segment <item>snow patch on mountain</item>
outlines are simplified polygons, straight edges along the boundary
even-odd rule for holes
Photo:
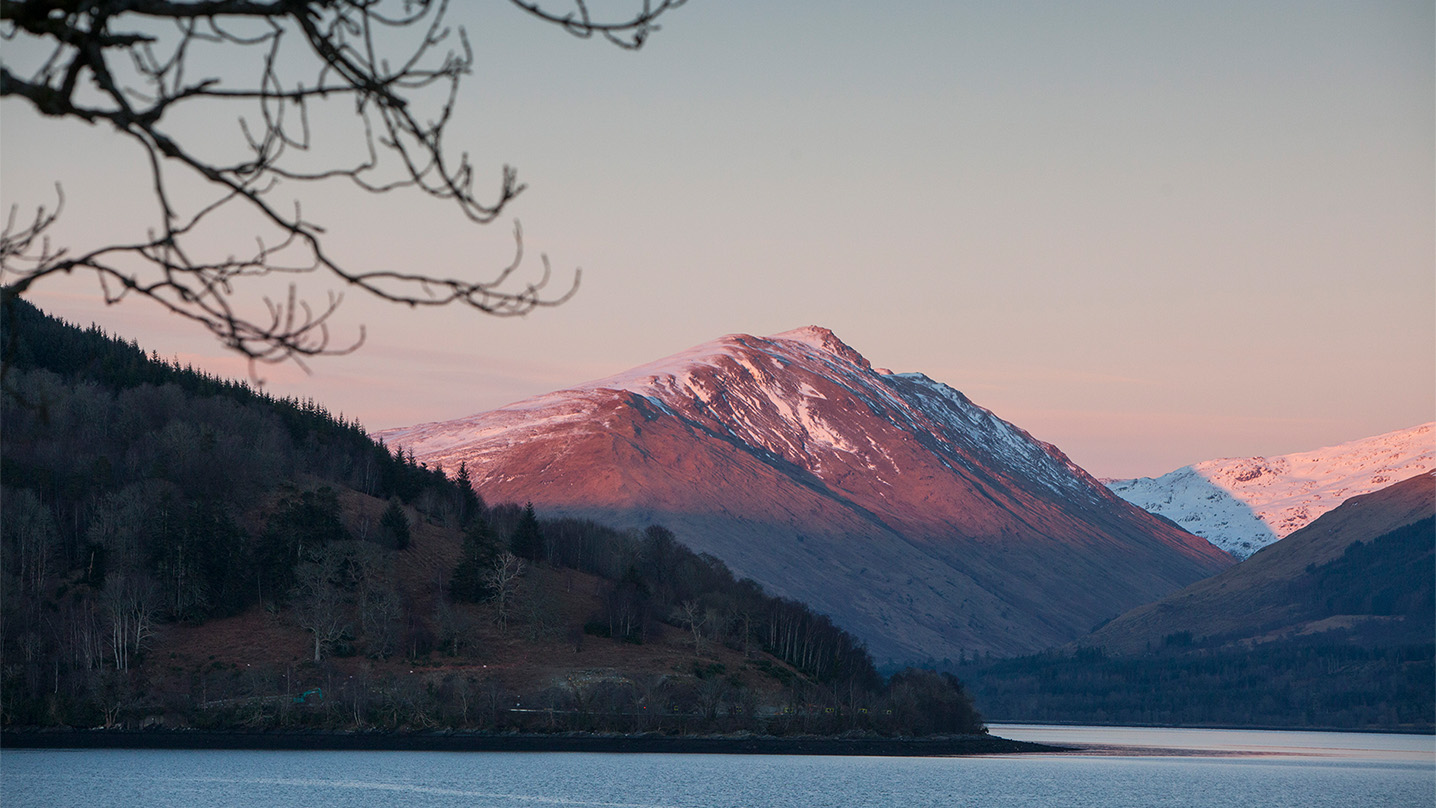
[[[1101,485],[1052,445],[1037,440],[1028,433],[973,402],[960,392],[921,373],[904,373],[887,376],[888,383],[908,393],[916,407],[945,426],[944,434],[964,437],[966,445],[949,447],[974,454],[982,465],[994,465],[1019,471],[1021,477],[1037,482],[1050,491],[1064,495],[1076,495],[1089,501],[1100,500]]]
[[[1225,458],[1206,461],[1178,469],[1160,477],[1108,481],[1108,488],[1129,502],[1170,519],[1241,559],[1301,528],[1349,498],[1369,493],[1436,468],[1436,421],[1413,427],[1317,450],[1274,457]]]

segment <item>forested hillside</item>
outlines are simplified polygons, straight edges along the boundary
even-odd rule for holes
[[[178,366],[92,328],[80,331],[16,300],[3,311],[3,442],[0,446],[3,672],[0,718],[4,725],[272,727],[834,731],[860,729],[906,734],[977,731],[982,723],[954,678],[910,670],[883,682],[861,644],[801,604],[768,596],[752,581],[738,581],[717,559],[696,555],[663,527],[623,533],[583,520],[546,521],[529,506],[486,506],[467,484],[466,469],[426,468],[403,450],[372,442],[361,425],[308,400],[278,399],[244,384]]]

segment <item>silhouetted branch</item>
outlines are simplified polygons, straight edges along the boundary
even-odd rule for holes
[[[338,290],[317,306],[300,298],[293,282],[283,297],[244,298],[238,290],[250,281],[270,276],[320,274],[390,302],[418,306],[461,304],[494,316],[513,316],[566,301],[577,288],[579,272],[564,291],[548,294],[552,272],[545,256],[538,280],[515,285],[524,255],[522,233],[516,224],[513,261],[479,278],[343,265],[324,248],[324,228],[304,216],[299,202],[275,192],[299,184],[344,180],[369,193],[414,192],[453,204],[472,224],[492,223],[524,189],[512,167],[503,166],[497,188],[485,194],[475,190],[475,170],[464,152],[455,157],[444,144],[462,80],[475,60],[465,32],[446,26],[447,0],[199,0],[0,0],[0,36],[46,55],[26,71],[0,63],[0,96],[24,98],[42,115],[106,124],[144,150],[159,216],[146,238],[80,252],[52,245],[49,237],[63,207],[64,195],[26,219],[13,207],[0,240],[0,296],[17,297],[48,277],[80,271],[94,273],[109,304],[137,295],[207,328],[225,345],[253,361],[271,362],[352,351],[364,338],[331,345],[329,323],[344,298]],[[597,20],[582,1],[557,12],[523,0],[510,0],[527,13],[582,37],[599,34],[620,47],[637,48],[656,27],[655,19],[684,0],[635,0],[641,7],[622,20]],[[213,118],[238,104],[241,153],[226,163],[209,156],[214,139],[205,132],[163,126],[180,107]],[[361,156],[344,158],[316,135],[311,119],[316,104],[348,99],[357,115]],[[214,232],[231,232],[238,211],[255,227],[254,246],[240,254],[215,255]],[[179,189],[183,177],[200,179],[211,195],[199,203]],[[246,80],[233,73],[245,56],[252,72]]]
[[[516,5],[538,18],[561,26],[570,33],[581,38],[591,38],[596,32],[612,43],[626,49],[639,49],[650,34],[659,30],[656,20],[664,13],[684,4],[687,0],[660,0],[656,3],[644,0],[640,12],[629,18],[618,21],[595,20],[585,0],[570,0],[568,11],[561,13],[549,11],[541,3],[522,0],[510,0]]]

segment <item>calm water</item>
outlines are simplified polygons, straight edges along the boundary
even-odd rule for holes
[[[365,808],[444,806],[792,806],[802,808],[825,806],[1218,806],[1436,806],[1436,761],[1432,737],[1361,734],[1021,727],[993,727],[1003,736],[1098,745],[1079,754],[966,758],[893,758],[515,753],[139,751],[6,751],[0,754],[0,802],[7,808],[35,806],[143,806],[147,808],[189,808],[193,806],[361,806]]]

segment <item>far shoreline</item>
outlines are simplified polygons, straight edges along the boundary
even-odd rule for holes
[[[1151,729],[1168,730],[1224,730],[1263,732],[1299,732],[1400,735],[1418,735],[1427,736],[1436,735],[1436,726],[1424,727],[1398,727],[1394,728],[1267,725],[1215,724],[1151,724],[1145,723],[1105,724],[1077,721],[1029,720],[992,720],[987,723],[993,726],[1023,726],[1051,728]]]
[[[231,731],[154,729],[146,730],[8,729],[0,732],[0,749],[155,749],[188,750],[503,752],[577,752],[631,754],[704,754],[934,757],[1067,752],[1073,748],[980,735],[919,738],[779,736],[670,736],[657,734],[617,735],[582,733],[492,733],[455,731],[405,732],[281,731],[277,730]]]

